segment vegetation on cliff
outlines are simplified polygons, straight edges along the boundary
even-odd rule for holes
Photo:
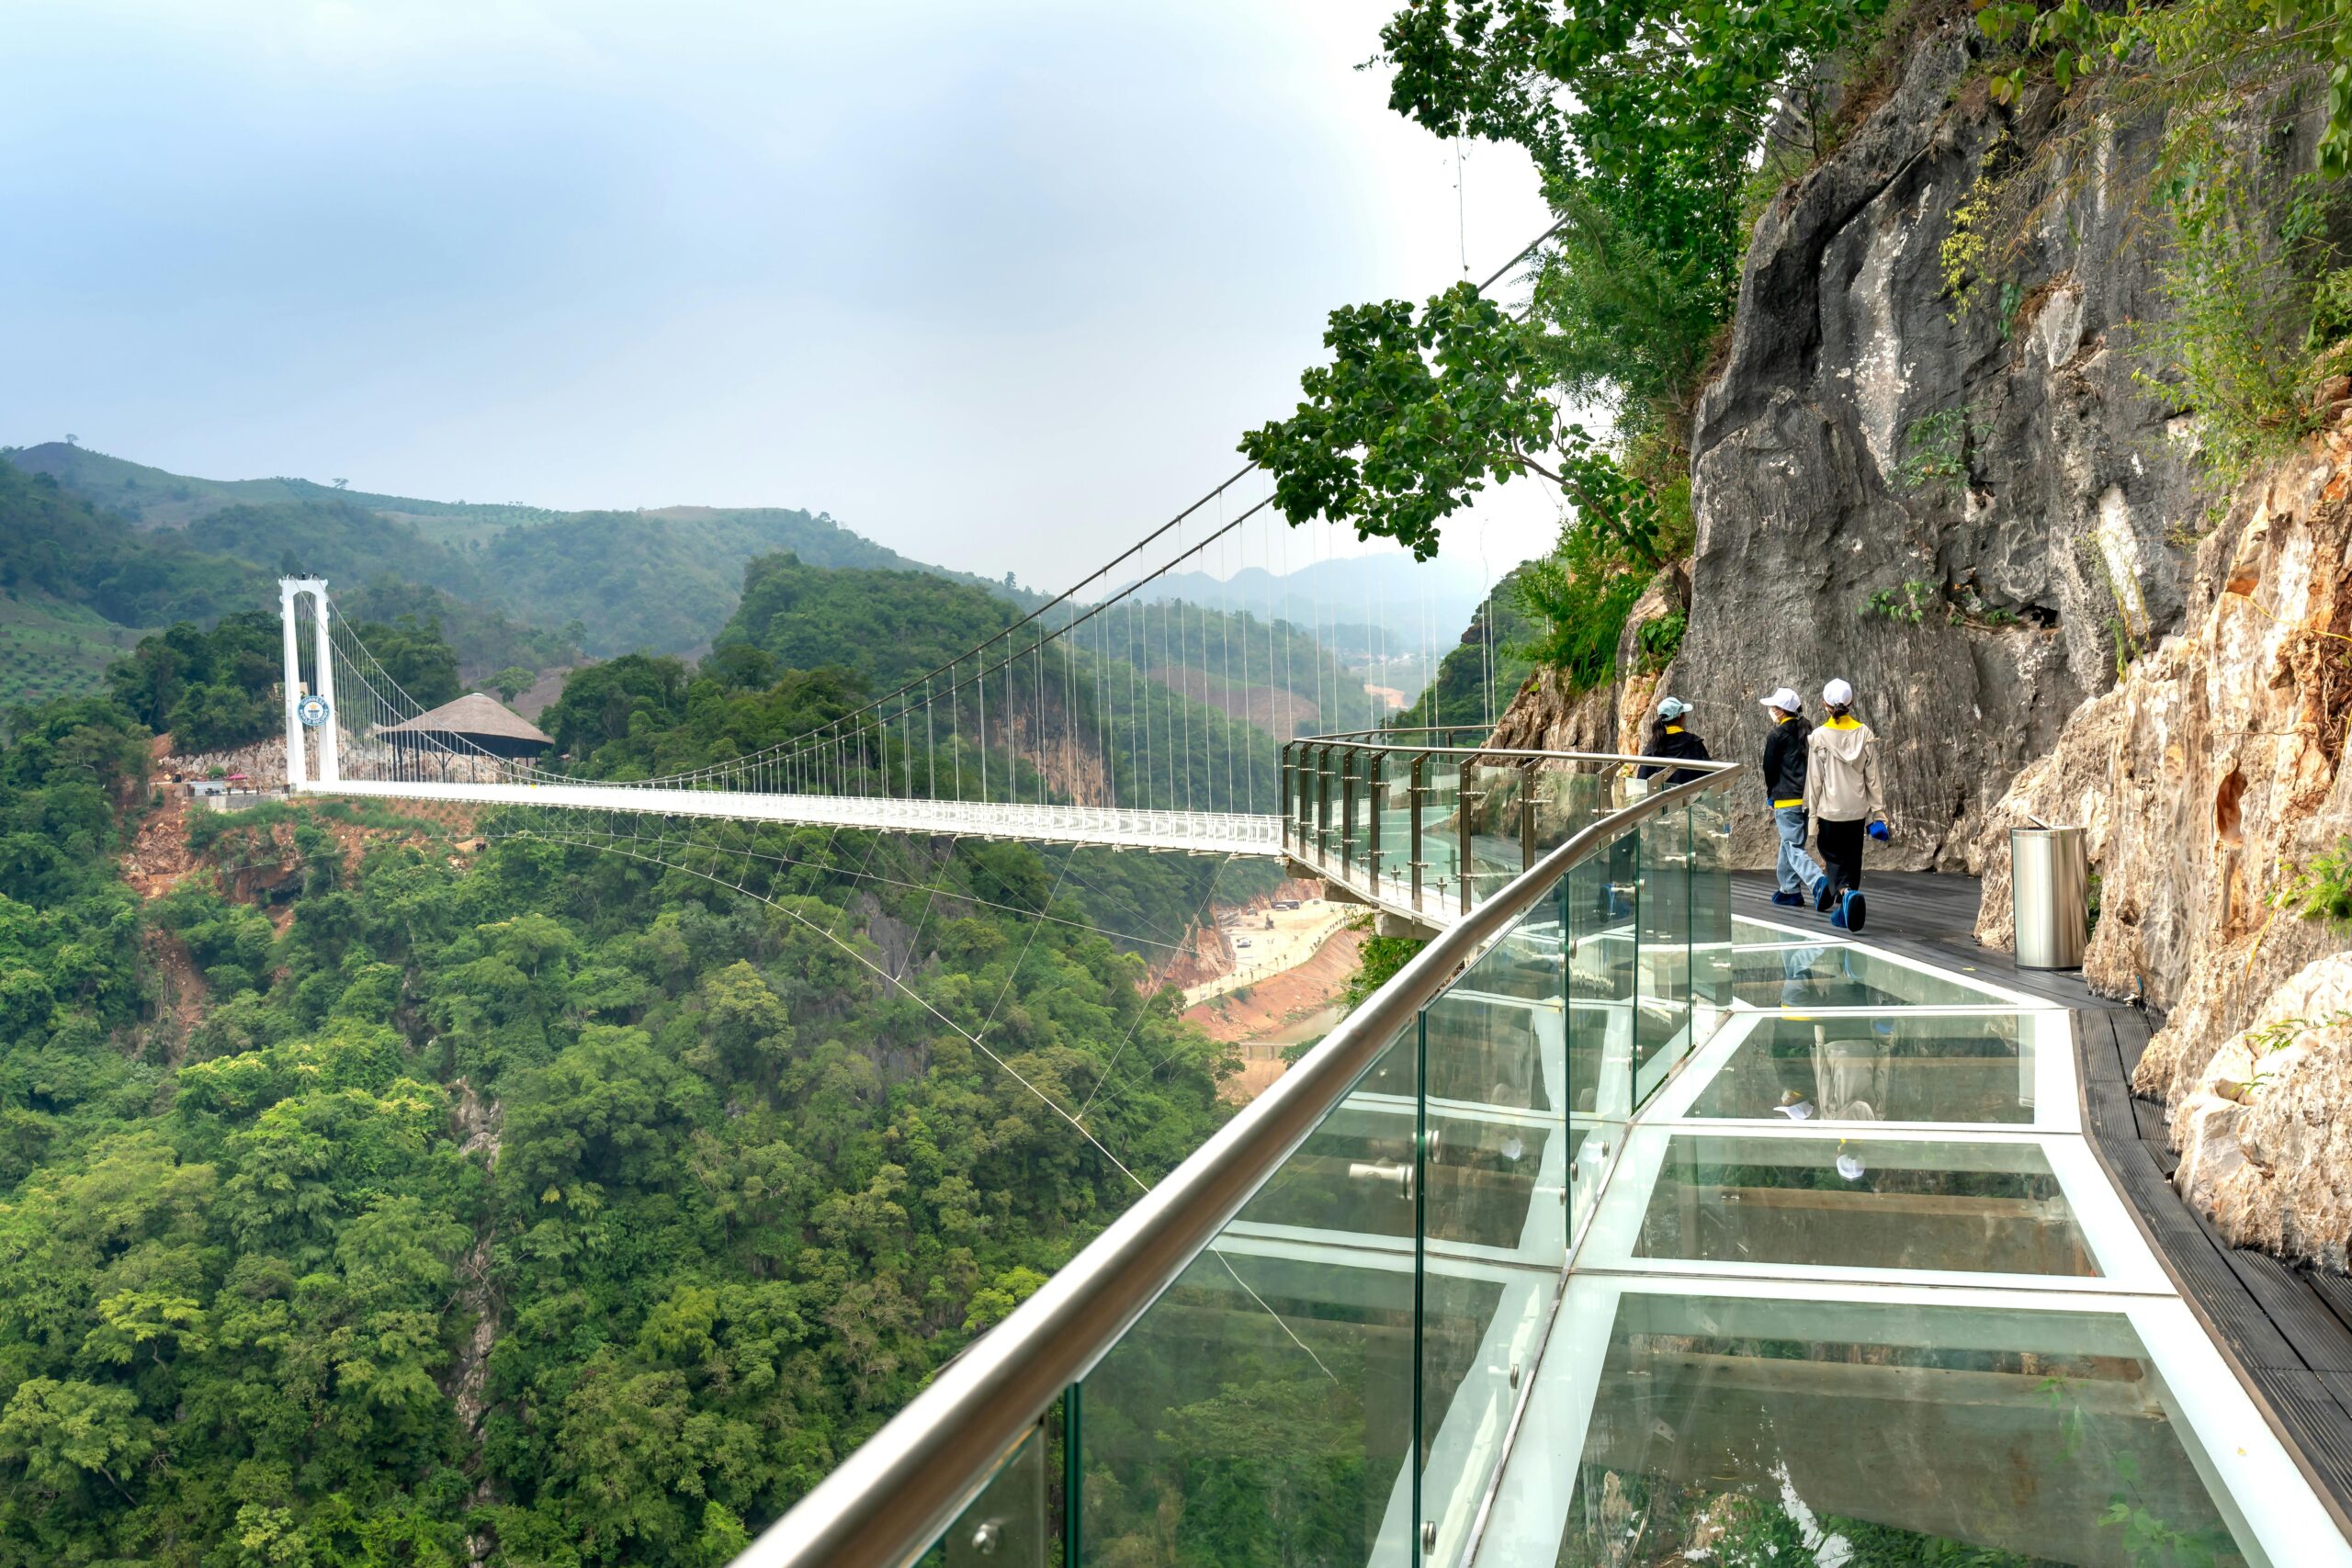
[[[1147,975],[1217,896],[1247,897],[1272,869],[1198,859],[916,841],[811,829],[625,825],[526,811],[485,815],[478,851],[416,819],[300,805],[196,818],[186,835],[197,868],[150,901],[125,885],[115,858],[148,817],[147,725],[274,726],[277,626],[243,613],[157,634],[114,670],[109,696],[17,712],[0,771],[0,1562],[268,1564],[722,1562],[797,1496],[1219,1122],[1230,1053],[1183,1023]],[[702,664],[637,655],[577,671],[549,717],[590,772],[695,765],[805,729],[857,705],[906,651],[865,599],[904,590],[894,573],[822,573],[783,558],[759,572],[744,615]],[[362,629],[425,684],[455,672],[447,641],[418,622]],[[1006,615],[984,591],[929,579],[949,641]],[[789,578],[840,661],[812,670],[772,591]]]
[[[1749,181],[1786,83],[1806,80],[1877,14],[1876,5],[1793,4],[1760,16],[1701,6],[1571,7],[1433,0],[1399,12],[1382,32],[1396,108],[1441,137],[1476,136],[1519,144],[1537,161],[1557,222],[1528,257],[1529,308],[1517,316],[1464,285],[1415,308],[1403,300],[1333,311],[1326,341],[1332,361],[1307,373],[1299,410],[1250,434],[1242,448],[1277,473],[1279,504],[1295,523],[1317,514],[1433,550],[1440,523],[1488,484],[1531,475],[1556,487],[1571,513],[1554,552],[1521,574],[1519,596],[1542,625],[1530,651],[1584,687],[1610,677],[1626,615],[1660,566],[1690,547],[1689,442],[1692,410],[1716,340],[1732,315],[1746,242]],[[1604,413],[1608,434],[1590,433],[1576,410]]]

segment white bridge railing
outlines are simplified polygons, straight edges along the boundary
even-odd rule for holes
[[[537,807],[768,822],[1204,853],[1274,856],[1282,852],[1281,820],[1274,816],[1073,806],[650,788],[624,784],[340,780],[300,784],[301,793],[486,805]]]

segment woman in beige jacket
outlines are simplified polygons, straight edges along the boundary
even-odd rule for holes
[[[1816,904],[1838,929],[1860,931],[1867,908],[1860,889],[1864,837],[1888,838],[1873,730],[1852,715],[1853,689],[1844,679],[1831,679],[1822,692],[1827,716],[1809,735],[1804,807],[1816,828],[1820,856],[1826,869]]]

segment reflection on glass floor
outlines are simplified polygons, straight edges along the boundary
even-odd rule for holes
[[[1740,1263],[2084,1276],[2099,1272],[2047,1156],[2033,1143],[1675,1134],[1665,1143],[1631,1252],[1634,1257]]]
[[[2340,1535],[2170,1283],[2078,1131],[2069,1016],[1852,944],[1805,944],[1804,980],[1871,987],[1869,1005],[1701,1005],[1708,956],[1693,947],[1635,954],[1618,926],[1577,927],[1567,944],[1558,924],[1523,923],[1396,1036],[1349,1095],[1085,1381],[1081,1564],[1257,1562],[1303,1565],[1846,1568],[2151,1568],[2163,1564],[2352,1564]],[[1718,949],[1730,982],[1780,942],[1758,925]]]
[[[1758,1121],[2032,1125],[2041,1108],[2070,1112],[2072,1092],[2069,1015],[2054,1010],[1969,1012],[1781,1013],[1736,1021],[1713,1043],[1729,1059],[1699,1085],[1687,1114],[1702,1118]],[[2043,1080],[2063,1075],[2062,1084],[2045,1085]]]
[[[1734,1008],[1623,1120],[1577,1114],[1611,1061],[1645,1052],[1638,998],[1570,1003],[1570,1121],[1587,1134],[1572,1167],[1596,1198],[1576,1209],[1569,1272],[1480,1525],[1456,1532],[1427,1495],[1421,1511],[1442,1533],[1435,1562],[1609,1567],[1689,1562],[1883,1568],[2352,1562],[2352,1553],[2171,1285],[2078,1131],[2069,1014],[1850,942],[1793,942],[1778,927],[1739,921],[1728,961]],[[1613,967],[1577,953],[1574,976]],[[1579,1039],[1600,1043],[1580,1073]]]
[[[1849,942],[1823,941],[1772,946],[1735,945],[1732,955],[1732,988],[1736,1000],[1758,1007],[1806,1010],[1932,1006],[1978,1007],[2004,998],[1988,988],[1897,961]]]
[[[1660,1562],[2025,1564],[2245,1563],[2229,1521],[2206,1483],[2196,1440],[2130,1320],[2111,1314],[1624,1293],[1603,1337],[1598,1382],[1555,1562],[1567,1568]]]

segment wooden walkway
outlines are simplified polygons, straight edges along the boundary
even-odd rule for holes
[[[1861,938],[1870,944],[2073,1010],[2086,1137],[2179,1289],[2343,1529],[2352,1536],[2352,1278],[2294,1268],[2267,1254],[2232,1247],[2184,1203],[2168,1179],[2178,1160],[2168,1146],[2161,1105],[2132,1095],[2129,1077],[2148,1041],[2152,1023],[2143,1008],[2095,996],[2075,973],[2018,969],[2011,954],[1978,947],[1971,935],[1979,900],[1977,881],[1963,875],[1869,872],[1869,920]],[[1769,874],[1735,874],[1734,913],[1786,924],[1827,923],[1811,911],[1772,906]]]

